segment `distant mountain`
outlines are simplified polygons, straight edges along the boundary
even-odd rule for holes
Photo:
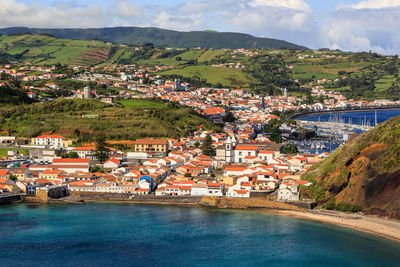
[[[358,136],[345,145],[339,148],[325,160],[318,164],[313,166],[311,170],[306,174],[306,178],[314,183],[309,190],[312,197],[316,199],[319,204],[326,203],[322,206],[328,209],[355,211],[361,208],[365,213],[381,215],[400,219],[400,138],[400,116],[382,123],[371,130]]]
[[[145,43],[151,43],[157,46],[182,47],[188,48],[197,47],[204,47],[217,49],[230,48],[234,49],[239,48],[244,48],[248,49],[257,48],[290,49],[308,49],[308,48],[291,43],[285,41],[267,38],[259,38],[251,35],[239,33],[204,31],[182,32],[175,31],[156,28],[124,27],[84,29],[46,29],[19,27],[8,28],[0,29],[0,34],[4,35],[28,33],[35,34],[49,34],[55,37],[60,38],[83,40],[98,40],[120,44],[141,45]]]

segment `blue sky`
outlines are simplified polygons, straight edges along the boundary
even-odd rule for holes
[[[0,6],[0,27],[21,26],[55,28],[82,28],[124,26],[151,26],[182,31],[201,30],[207,29],[248,33],[256,36],[281,39],[314,48],[320,48],[325,47],[350,51],[371,51],[387,54],[400,54],[400,35],[398,31],[400,27],[400,0],[266,0],[124,0],[2,0]]]

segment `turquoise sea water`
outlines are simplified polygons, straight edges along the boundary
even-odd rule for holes
[[[348,229],[281,216],[237,211],[213,210],[198,208],[93,203],[80,206],[51,206],[17,205],[0,207],[0,266],[322,266],[400,266],[400,244]]]

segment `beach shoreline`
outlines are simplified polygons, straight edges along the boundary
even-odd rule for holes
[[[363,232],[384,238],[400,243],[400,221],[389,219],[382,218],[375,215],[359,215],[360,218],[354,219],[349,218],[328,216],[328,215],[315,214],[308,211],[303,212],[299,211],[285,210],[277,210],[272,213],[278,215],[287,216],[295,218],[327,224],[337,226],[348,228],[359,232]],[[271,213],[266,211],[263,211],[266,213]]]

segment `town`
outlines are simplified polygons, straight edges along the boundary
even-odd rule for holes
[[[190,135],[177,139],[156,139],[148,138],[125,141],[129,151],[107,147],[103,156],[99,158],[97,144],[87,144],[83,146],[73,146],[74,141],[58,134],[43,133],[22,144],[13,136],[1,136],[0,140],[7,153],[0,162],[4,168],[0,170],[0,187],[2,195],[23,194],[34,197],[40,191],[48,192],[62,188],[64,196],[71,194],[94,193],[125,194],[132,197],[145,195],[166,196],[206,196],[236,198],[249,198],[255,196],[266,196],[275,201],[292,202],[301,201],[301,189],[312,184],[301,178],[311,166],[325,159],[332,152],[322,148],[310,153],[305,153],[289,142],[293,134],[301,135],[302,122],[291,120],[289,116],[296,113],[354,108],[387,107],[399,105],[400,101],[379,100],[371,101],[346,99],[341,93],[324,89],[324,84],[338,81],[324,79],[304,84],[300,87],[311,89],[312,96],[322,98],[323,102],[307,103],[304,97],[289,96],[286,88],[282,88],[281,94],[272,96],[258,95],[244,89],[232,89],[208,87],[197,88],[179,79],[167,80],[156,73],[172,67],[166,66],[111,65],[100,68],[80,66],[71,68],[78,74],[63,73],[58,70],[61,66],[39,67],[28,62],[23,64],[7,64],[0,68],[2,78],[10,77],[17,81],[26,82],[51,80],[40,87],[23,85],[27,96],[36,101],[50,101],[57,97],[57,92],[68,91],[64,97],[72,99],[95,99],[115,106],[122,99],[160,99],[190,107],[197,113],[218,124],[223,125],[223,133],[203,130],[202,125]],[[89,86],[72,90],[67,90],[57,83],[67,77],[79,81],[91,81],[108,93],[101,93]],[[232,51],[233,58],[239,53],[250,57],[258,54],[249,50],[241,49]],[[279,132],[278,137],[264,128],[272,124]],[[245,66],[228,64],[217,67],[245,68]],[[346,131],[339,139],[348,140]]]

